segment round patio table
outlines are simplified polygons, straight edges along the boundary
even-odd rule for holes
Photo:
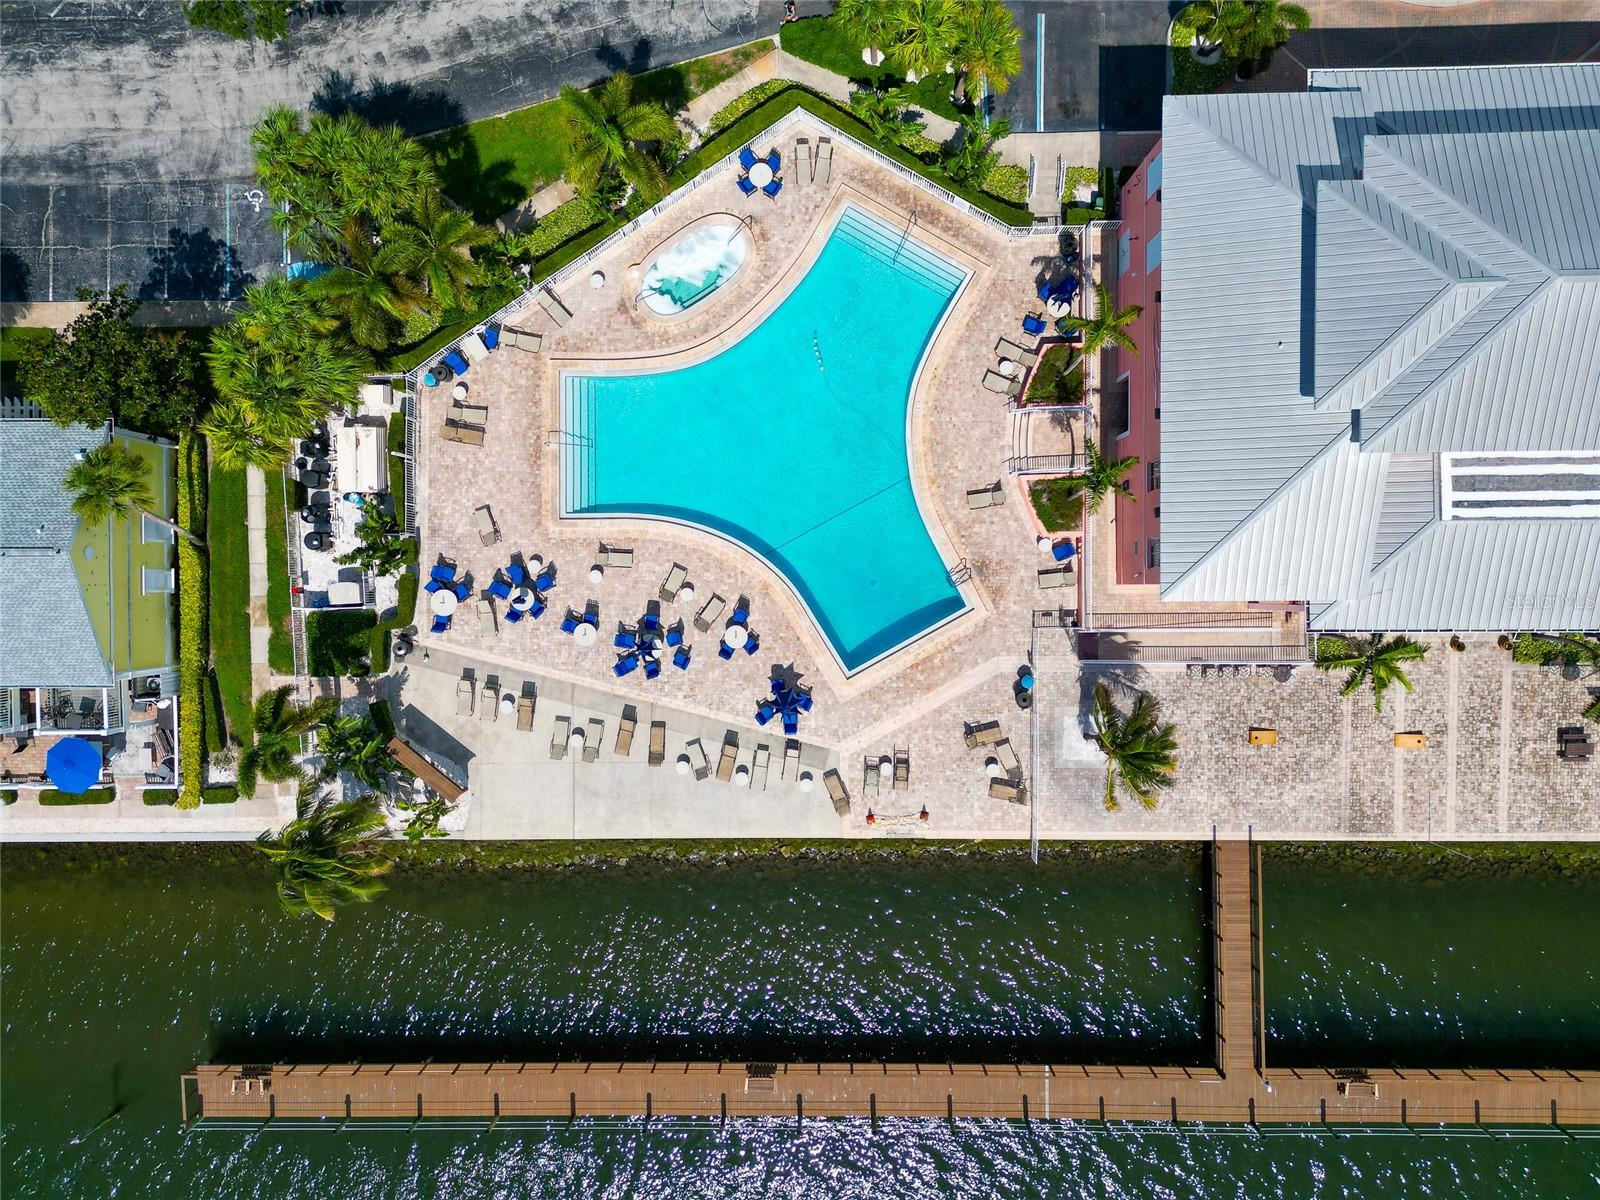
[[[735,768],[734,777],[736,783],[741,786],[749,786],[750,771],[747,766],[740,764]]]
[[[1058,318],[1067,314],[1070,310],[1070,303],[1066,301],[1058,299],[1054,299],[1047,302],[1046,307],[1047,315],[1053,318]]]
[[[1003,357],[998,360],[997,368],[1000,373],[1006,376],[1014,376],[1018,365],[1015,360],[1005,357]]]
[[[985,759],[985,768],[989,778],[993,779],[1001,777],[1003,773],[1002,769],[997,758],[991,756]]]
[[[595,627],[586,623],[579,624],[574,635],[577,641],[581,644],[587,645],[593,642],[596,636]]]
[[[686,582],[679,590],[678,599],[685,604],[693,604],[695,597],[695,592],[692,584]]]
[[[606,277],[604,271],[600,270],[596,270],[591,275],[589,280],[591,288],[597,290],[603,287],[606,281]]]
[[[731,624],[726,629],[722,640],[725,645],[733,649],[738,649],[743,647],[747,640],[748,632],[745,626],[738,624]]]
[[[602,582],[604,577],[604,570],[601,565],[596,564],[589,569],[588,576],[589,581],[593,584],[598,584]]]
[[[442,588],[432,594],[431,607],[435,614],[441,616],[450,616],[456,611],[459,602],[455,593],[447,588]]]
[[[889,778],[893,771],[893,765],[892,760],[888,757],[884,757],[879,759],[878,772],[881,778]]]
[[[508,715],[515,711],[516,705],[516,697],[509,693],[505,693],[500,699],[499,704],[500,712],[504,715]]]
[[[524,586],[514,590],[509,602],[512,609],[518,611],[527,611],[533,604],[534,594],[532,589]]]
[[[767,162],[759,161],[748,170],[748,177],[751,183],[758,188],[763,188],[773,180],[773,172],[771,167]]]
[[[806,792],[810,792],[814,786],[813,775],[809,772],[802,772],[799,778],[799,786],[801,791]]]
[[[569,736],[568,743],[569,750],[579,751],[583,748],[585,740],[585,736],[582,728],[574,728]]]
[[[675,765],[676,774],[685,775],[689,773],[690,769],[690,762],[687,755],[680,755],[677,759]]]
[[[452,399],[459,401],[466,399],[469,391],[469,385],[464,381],[457,381],[452,388]]]

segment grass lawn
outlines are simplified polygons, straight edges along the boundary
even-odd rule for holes
[[[1053,533],[1079,532],[1083,527],[1083,482],[1076,478],[1057,478],[1030,484],[1030,496],[1036,513],[1047,530]]]
[[[954,121],[961,115],[951,97],[955,80],[952,74],[930,75],[910,84],[886,62],[876,67],[869,66],[862,58],[864,45],[838,29],[831,17],[812,17],[783,25],[780,30],[780,43],[786,52],[861,84],[869,84],[875,88],[905,87],[915,107]],[[974,111],[969,101],[963,111]]]
[[[232,740],[248,746],[253,732],[247,535],[246,528],[246,472],[242,469],[228,470],[213,468],[210,474],[208,532],[210,561],[219,567],[210,572],[210,626],[212,662]]]
[[[377,622],[376,614],[370,609],[345,611],[313,611],[306,615],[306,628],[308,671],[314,677],[337,676],[360,676],[369,674],[371,633]]]
[[[266,540],[268,583],[267,608],[271,630],[269,644],[269,663],[273,670],[281,674],[291,674],[293,670],[292,636],[290,630],[290,586],[286,546],[287,532],[285,505],[285,481],[282,472],[267,472],[265,476],[266,488]]]
[[[1030,380],[1026,395],[1026,401],[1053,404],[1080,404],[1083,397],[1082,363],[1075,363],[1076,351],[1065,344],[1049,347],[1040,361]],[[1070,364],[1072,370],[1066,371]]]

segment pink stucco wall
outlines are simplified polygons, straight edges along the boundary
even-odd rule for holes
[[[1106,449],[1116,456],[1136,455],[1142,462],[1127,479],[1134,499],[1118,497],[1115,502],[1116,572],[1120,584],[1159,584],[1159,567],[1150,566],[1149,549],[1151,540],[1159,537],[1159,490],[1150,488],[1150,464],[1160,460],[1159,392],[1160,264],[1147,269],[1149,246],[1161,231],[1160,189],[1149,190],[1152,167],[1162,151],[1159,141],[1121,189],[1116,294],[1118,306],[1141,305],[1143,312],[1130,328],[1139,355],[1117,349],[1108,383],[1127,375],[1129,395],[1128,432]],[[1127,237],[1127,270],[1121,270],[1123,238]]]

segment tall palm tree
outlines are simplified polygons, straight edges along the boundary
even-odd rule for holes
[[[366,506],[356,529],[357,544],[347,553],[338,557],[336,561],[342,564],[359,566],[372,575],[385,576],[399,572],[407,563],[410,552],[409,542],[394,516],[375,506]]]
[[[89,451],[71,467],[63,478],[63,487],[74,494],[72,509],[87,526],[99,526],[116,517],[128,518],[136,513],[181,535],[197,546],[206,545],[202,540],[178,524],[153,512],[154,500],[148,479],[148,469],[144,460],[126,444],[113,437],[110,441]]]
[[[287,446],[284,441],[266,436],[249,418],[243,405],[230,401],[221,401],[214,405],[199,427],[206,440],[212,461],[219,467],[230,469],[254,467],[264,471],[275,469],[284,462]]]
[[[1309,29],[1312,23],[1309,12],[1301,5],[1281,0],[1254,0],[1246,6],[1248,10],[1241,46],[1243,56],[1256,61],[1264,67],[1274,51],[1286,43],[1294,32]]]
[[[951,59],[959,28],[959,6],[952,0],[901,0],[896,6],[896,23],[886,48],[889,60],[904,74],[924,76],[942,73]]]
[[[831,19],[836,27],[848,37],[861,43],[868,52],[868,60],[874,67],[883,60],[881,47],[887,44],[901,24],[899,0],[835,0]]]
[[[305,283],[307,294],[319,300],[343,319],[355,343],[378,351],[387,347],[410,314],[435,306],[420,284],[400,269],[404,253],[396,245],[376,246],[373,238],[354,220],[345,228],[344,265]]]
[[[926,123],[906,119],[905,114],[911,102],[910,94],[900,87],[881,91],[871,88],[859,88],[850,93],[850,106],[852,113],[866,125],[878,141],[893,143],[902,143],[915,135],[920,135],[926,127]]]
[[[978,114],[965,114],[958,119],[962,137],[954,151],[949,152],[944,161],[944,169],[956,180],[974,186],[981,186],[1000,157],[989,150],[993,143],[1009,134],[1009,124],[1004,118],[987,123]]]
[[[1139,356],[1139,350],[1127,328],[1142,315],[1142,305],[1129,305],[1117,310],[1108,287],[1102,283],[1095,286],[1095,311],[1093,316],[1066,315],[1058,320],[1057,325],[1062,331],[1076,330],[1083,334],[1077,362],[1113,344],[1135,356]]]
[[[1427,648],[1403,636],[1385,637],[1380,632],[1368,637],[1345,637],[1326,635],[1318,637],[1315,662],[1317,668],[1326,671],[1345,670],[1350,671],[1340,689],[1340,696],[1349,696],[1370,680],[1374,696],[1375,709],[1381,712],[1384,691],[1397,682],[1409,693],[1414,687],[1400,664],[1423,659]]]
[[[237,790],[241,796],[253,796],[258,777],[277,782],[304,778],[304,773],[297,761],[303,736],[332,717],[338,712],[339,702],[330,696],[303,706],[290,701],[291,686],[284,686],[265,693],[257,699],[254,711],[255,741],[239,756]]]
[[[473,221],[466,213],[450,206],[436,189],[418,191],[407,211],[404,222],[390,227],[388,237],[394,261],[405,274],[425,285],[431,298],[441,305],[467,306],[471,289],[484,281],[484,270],[466,251],[494,242],[496,233]]]
[[[1176,757],[1177,740],[1174,725],[1160,721],[1160,703],[1148,694],[1140,693],[1130,711],[1124,715],[1116,706],[1105,682],[1098,682],[1095,687],[1092,715],[1093,737],[1107,758],[1104,803],[1108,811],[1118,810],[1117,783],[1147,809],[1156,808],[1160,793],[1170,787],[1177,764]]]
[[[1251,21],[1250,5],[1244,0],[1197,0],[1191,10],[1195,27],[1197,41],[1205,46],[1217,47],[1225,58],[1236,59],[1243,56]]]
[[[660,104],[633,101],[633,78],[620,71],[595,93],[566,86],[560,92],[571,137],[567,158],[567,178],[579,192],[594,196],[605,177],[614,170],[644,198],[651,203],[667,191],[667,174],[649,146],[672,138],[676,132],[675,122]]]
[[[1137,456],[1111,458],[1103,453],[1093,438],[1085,438],[1086,469],[1084,478],[1085,506],[1089,513],[1097,512],[1107,495],[1115,491],[1132,501],[1137,499],[1125,486],[1125,477],[1141,462]]]
[[[985,86],[996,94],[1007,91],[1012,77],[1022,70],[1020,49],[1021,33],[1010,12],[1000,0],[977,0],[960,8],[956,25],[956,34],[951,56],[957,68],[955,92],[959,101],[966,101],[970,84],[976,83],[980,94]]]
[[[385,740],[369,716],[346,715],[338,717],[323,725],[319,733],[318,750],[326,758],[320,777],[329,780],[343,771],[373,791],[385,791],[392,776],[406,773],[388,753]]]
[[[390,870],[393,863],[382,856],[378,836],[387,822],[369,799],[334,802],[329,794],[303,787],[297,803],[297,817],[277,831],[263,832],[254,844],[272,862],[277,879],[276,890],[282,909],[293,916],[312,914],[331,922],[339,904],[370,901],[385,889],[379,878]]]

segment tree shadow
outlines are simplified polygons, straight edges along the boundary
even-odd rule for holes
[[[138,290],[138,298],[150,300],[200,300],[231,299],[242,295],[245,289],[256,281],[253,275],[241,268],[237,254],[229,244],[214,237],[208,227],[191,232],[171,227],[166,245],[151,247],[146,251],[152,263],[150,273]]]
[[[313,93],[311,107],[313,111],[335,116],[353,113],[373,124],[396,124],[408,136],[416,136],[463,124],[466,119],[464,110],[454,98],[436,89],[423,90],[406,81],[387,81],[371,78],[363,85],[351,74],[336,70],[329,72]]]
[[[484,162],[469,126],[461,125],[432,136],[428,143],[435,153],[440,184],[445,194],[468,211],[479,222],[489,224],[527,198],[527,190],[514,176],[514,162],[506,157]]]
[[[608,34],[594,52],[597,59],[610,75],[621,71],[636,76],[650,69],[654,44],[649,37],[640,37],[635,40],[631,49],[626,55],[611,43]]]
[[[20,303],[28,303],[31,299],[31,284],[32,266],[11,250],[0,250],[0,301]]]

